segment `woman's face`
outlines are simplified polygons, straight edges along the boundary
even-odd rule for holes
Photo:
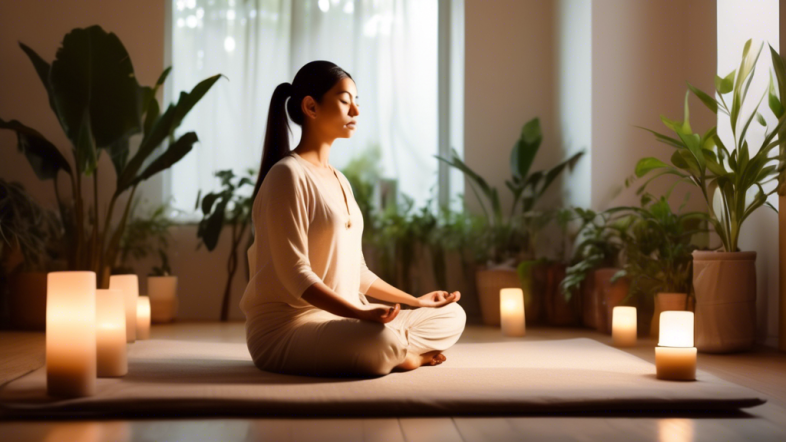
[[[321,103],[316,103],[310,96],[303,100],[304,111],[307,115],[310,125],[320,133],[329,138],[350,138],[356,129],[356,125],[359,109],[357,91],[354,81],[349,78],[343,78],[332,88],[324,94]]]

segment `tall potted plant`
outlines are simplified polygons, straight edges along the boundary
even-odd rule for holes
[[[510,155],[511,179],[506,180],[506,185],[513,195],[513,203],[508,218],[504,216],[497,189],[489,184],[462,161],[454,148],[450,158],[434,155],[441,161],[463,172],[469,180],[470,185],[480,204],[486,219],[486,230],[483,240],[488,251],[485,263],[479,267],[476,273],[478,291],[484,323],[490,325],[500,325],[499,290],[505,287],[518,287],[522,286],[517,269],[520,263],[535,258],[532,246],[532,231],[535,226],[533,214],[536,204],[551,185],[566,168],[572,169],[584,152],[577,153],[550,169],[532,172],[531,168],[542,141],[542,134],[538,117],[523,125],[519,138],[514,145]],[[533,308],[534,297],[528,292],[524,298],[530,301],[525,307],[528,318],[539,310]]]
[[[199,240],[197,250],[204,244],[210,251],[214,250],[217,244],[225,225],[231,226],[230,251],[227,263],[227,279],[222,299],[220,318],[222,322],[228,320],[232,282],[238,267],[238,248],[240,244],[246,237],[246,232],[251,222],[251,213],[253,201],[250,195],[246,195],[241,189],[245,186],[254,186],[254,171],[249,169],[246,176],[236,178],[232,170],[222,170],[214,173],[221,181],[222,189],[216,192],[211,192],[201,198],[201,190],[197,196],[195,209],[201,208],[204,217],[199,223],[197,233]]]
[[[189,92],[181,92],[177,103],[170,104],[162,114],[155,95],[166,79],[171,68],[166,68],[153,87],[138,85],[129,55],[117,36],[96,25],[85,28],[77,28],[66,34],[53,62],[49,64],[30,48],[20,42],[21,48],[29,58],[47,93],[49,105],[70,142],[73,159],[71,164],[55,145],[49,141],[39,132],[15,120],[0,120],[0,128],[16,131],[18,150],[26,156],[39,179],[52,180],[69,242],[68,268],[72,270],[90,270],[96,272],[98,288],[107,288],[111,267],[115,261],[126,225],[130,204],[140,183],[170,167],[184,157],[198,140],[194,131],[175,138],[174,133],[189,112],[222,75],[216,75],[199,83]],[[117,178],[114,192],[104,213],[99,209],[104,204],[98,198],[98,160],[104,150],[111,159]],[[61,199],[56,177],[62,171],[69,180],[73,202],[67,205]],[[88,205],[83,197],[83,178],[93,180],[93,201]],[[115,207],[126,192],[130,193],[119,221],[115,223],[113,218]],[[140,145],[134,155],[129,158],[131,136],[142,134]],[[158,149],[168,139],[168,146],[164,149]]]
[[[699,187],[709,212],[709,220],[722,243],[722,251],[697,251],[693,253],[694,261],[693,283],[696,296],[696,346],[700,351],[719,353],[749,350],[755,342],[756,251],[739,251],[738,242],[743,223],[758,207],[767,206],[775,210],[767,201],[768,196],[776,192],[778,187],[780,148],[786,140],[777,136],[783,129],[785,118],[782,93],[786,76],[782,59],[770,46],[770,52],[781,95],[777,93],[771,76],[769,92],[769,107],[779,122],[771,131],[760,111],[760,104],[766,94],[756,103],[750,115],[743,117],[742,110],[763,44],[754,53],[749,39],[745,44],[739,68],[723,78],[716,77],[715,85],[717,99],[688,84],[683,121],[673,121],[661,116],[664,125],[676,134],[676,138],[651,131],[657,140],[675,148],[669,165],[655,158],[644,158],[637,163],[636,174],[639,178],[652,173],[643,187],[652,180],[665,175],[672,175]],[[714,126],[703,134],[694,133],[689,121],[688,97],[692,91],[711,112],[728,114],[733,140],[722,140]],[[765,128],[765,138],[752,153],[754,141],[749,139],[748,130],[754,119]]]

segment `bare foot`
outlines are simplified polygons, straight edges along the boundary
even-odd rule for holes
[[[408,354],[404,362],[395,367],[393,371],[408,371],[413,370],[421,366],[431,366],[438,365],[445,361],[446,357],[438,350],[428,352],[421,355],[413,354]]]

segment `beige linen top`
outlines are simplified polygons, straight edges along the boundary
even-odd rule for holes
[[[317,308],[301,298],[305,289],[317,282],[321,281],[341,296],[357,305],[368,304],[364,295],[377,277],[366,265],[362,251],[363,217],[348,180],[343,173],[331,167],[338,179],[327,183],[327,175],[320,174],[319,168],[292,151],[276,163],[267,174],[253,203],[252,218],[256,238],[247,253],[250,267],[250,280],[240,302],[240,308],[248,319],[250,311],[262,308],[271,303],[286,303],[297,308]]]

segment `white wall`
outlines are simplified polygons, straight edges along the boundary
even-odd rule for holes
[[[769,86],[769,72],[773,69],[768,44],[779,52],[779,2],[775,0],[758,0],[754,2],[742,0],[719,0],[717,13],[718,27],[717,57],[718,61],[717,73],[723,77],[739,67],[745,42],[752,38],[751,51],[756,51],[764,43],[742,111],[742,118],[747,118]],[[745,220],[740,234],[739,247],[742,251],[752,250],[757,252],[757,340],[775,346],[777,342],[778,326],[778,233],[778,216],[766,207],[762,207]],[[765,137],[764,127],[752,123],[746,136],[753,156]],[[734,140],[728,116],[718,113],[718,133],[727,146],[734,146]],[[761,113],[765,118],[771,131],[777,120],[769,109],[765,98],[760,107]],[[768,201],[778,208],[778,195],[772,195]]]

